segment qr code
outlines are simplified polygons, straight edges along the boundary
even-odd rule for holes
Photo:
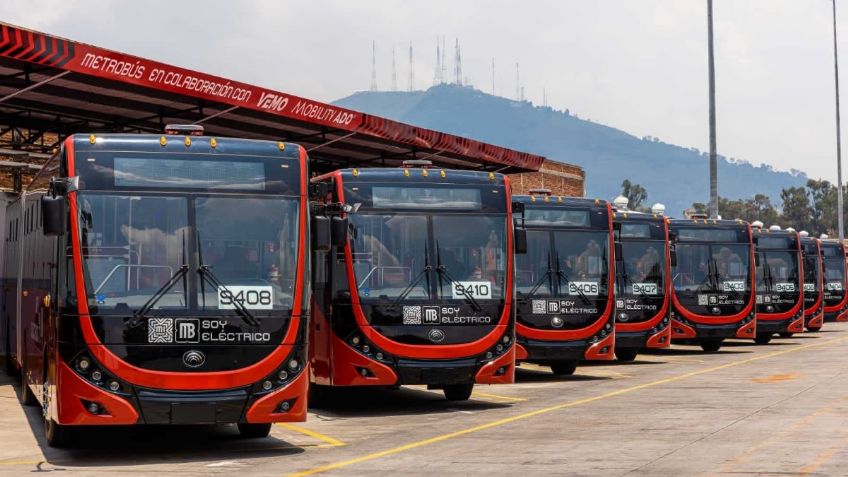
[[[546,312],[546,301],[544,300],[533,300],[532,303],[532,313],[535,314],[545,314]]]
[[[698,305],[707,305],[709,302],[709,296],[707,295],[698,295]]]
[[[418,325],[422,324],[421,306],[403,306],[403,325]]]
[[[173,319],[169,318],[152,318],[148,320],[148,343],[173,343]]]

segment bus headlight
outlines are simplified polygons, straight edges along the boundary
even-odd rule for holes
[[[88,358],[82,357],[84,358],[79,359],[77,363],[77,366],[80,371],[85,372],[90,368],[91,364],[90,360],[86,359]]]
[[[561,317],[557,316],[556,316],[551,319],[551,326],[555,328],[560,328],[564,325],[564,321]]]

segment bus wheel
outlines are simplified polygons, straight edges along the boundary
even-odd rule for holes
[[[821,326],[815,327],[811,327],[807,326],[806,329],[809,332],[816,332],[820,331],[822,327]]]
[[[711,353],[719,351],[722,345],[723,339],[704,339],[700,341],[700,345],[703,351]]]
[[[469,399],[473,390],[473,383],[471,384],[457,384],[444,386],[443,391],[447,400],[452,401],[464,401]]]
[[[764,345],[768,344],[771,340],[772,338],[772,334],[760,334],[762,335],[757,335],[754,339],[755,343],[759,345]]]
[[[562,361],[552,362],[550,365],[553,374],[559,376],[571,375],[575,372],[577,365],[577,361],[573,360],[569,360],[567,361]]]
[[[73,429],[69,426],[59,425],[53,419],[45,418],[44,421],[44,433],[49,446],[57,448],[67,447],[71,443],[72,439],[71,434]]]
[[[783,338],[790,338],[794,336],[794,333],[790,332],[782,332],[778,334],[780,335],[779,336]]]
[[[615,348],[615,355],[618,360],[624,362],[630,362],[635,360],[638,353],[638,349],[634,348]]]
[[[237,427],[242,437],[247,438],[263,438],[268,436],[270,432],[272,424],[270,423],[261,423],[257,424],[247,423],[238,423]]]

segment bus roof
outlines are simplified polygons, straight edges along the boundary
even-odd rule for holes
[[[344,182],[403,182],[412,184],[417,183],[438,183],[489,184],[504,185],[504,177],[501,173],[435,168],[392,168],[373,167],[360,169],[354,168],[343,169],[313,178],[311,182],[318,182],[339,175]]]
[[[558,196],[550,195],[512,195],[513,202],[523,203],[535,207],[568,207],[591,208],[599,207],[606,209],[608,204],[607,200],[575,197]]]

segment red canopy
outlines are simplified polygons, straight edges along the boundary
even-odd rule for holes
[[[343,166],[396,165],[406,159],[429,159],[443,166],[512,172],[539,170],[543,161],[542,157],[394,121],[292,95],[169,65],[0,23],[0,156],[4,150],[24,150],[40,153],[48,152],[63,137],[76,132],[160,132],[167,123],[201,123],[209,135],[281,140],[299,143],[308,149],[317,169],[325,170]]]

